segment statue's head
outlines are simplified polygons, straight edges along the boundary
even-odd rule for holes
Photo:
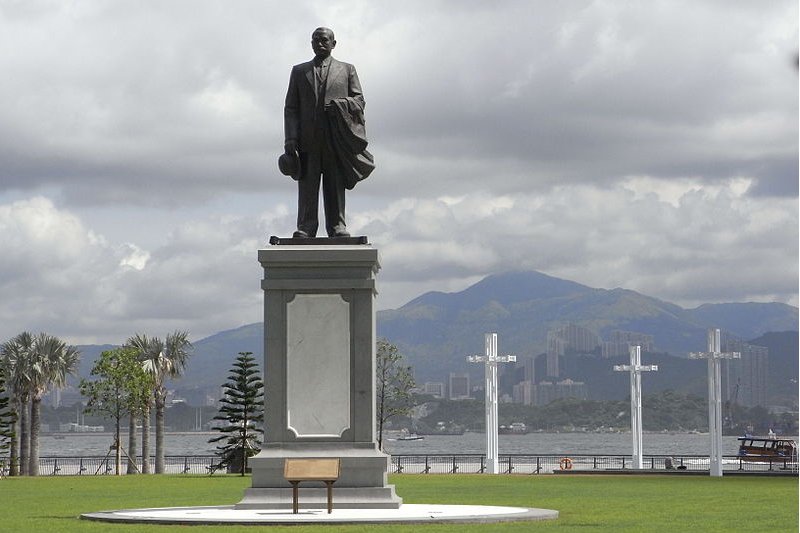
[[[311,41],[312,49],[316,57],[325,58],[329,56],[336,45],[336,41],[332,29],[321,27],[314,30]]]

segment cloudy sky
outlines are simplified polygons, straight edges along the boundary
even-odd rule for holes
[[[367,102],[367,131],[378,168],[347,197],[350,232],[368,236],[382,254],[378,308],[395,308],[428,290],[459,291],[488,274],[530,268],[599,288],[625,287],[688,307],[706,302],[775,301],[798,305],[798,9],[796,1],[439,1],[131,1],[0,0],[0,342],[25,329],[52,333],[74,342],[120,342],[136,331],[160,336],[179,327],[196,339],[261,319],[260,269],[255,256],[270,235],[289,236],[294,229],[296,185],[277,171],[276,158],[283,146],[282,108],[291,65],[311,59],[310,32],[319,25],[334,28],[338,43],[333,56],[356,65]]]

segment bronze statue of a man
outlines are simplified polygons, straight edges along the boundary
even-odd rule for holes
[[[286,155],[299,161],[298,184],[298,208],[297,229],[294,233],[293,238],[310,238],[316,236],[318,228],[318,197],[321,183],[325,215],[325,228],[329,237],[349,237],[345,220],[345,189],[351,189],[374,169],[373,158],[366,149],[367,143],[364,124],[364,99],[355,66],[335,59],[330,55],[336,44],[333,31],[327,28],[318,28],[312,34],[311,45],[315,56],[311,61],[295,65],[291,72],[284,110],[285,142],[284,149]]]

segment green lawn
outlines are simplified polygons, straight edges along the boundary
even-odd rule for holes
[[[406,503],[486,504],[549,508],[561,511],[557,521],[489,524],[350,526],[271,527],[270,531],[300,532],[313,530],[364,532],[379,529],[387,532],[428,530],[432,532],[515,531],[537,530],[563,532],[740,532],[753,531],[778,533],[798,531],[798,478],[662,476],[561,476],[395,475],[390,478]],[[124,533],[136,531],[217,531],[221,532],[256,531],[255,526],[180,526],[100,523],[77,519],[80,513],[123,508],[228,504],[236,503],[250,484],[250,477],[226,476],[171,476],[6,478],[0,481],[0,532],[42,531],[50,533],[85,531]]]

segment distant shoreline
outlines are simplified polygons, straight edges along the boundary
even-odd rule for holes
[[[52,437],[59,436],[113,436],[115,432],[107,431],[101,432],[44,432],[40,433],[40,436]],[[166,435],[182,436],[189,435],[218,435],[219,431],[166,431]],[[121,431],[120,435],[128,436],[127,427],[125,431]],[[151,429],[151,436],[155,436],[155,431]],[[137,436],[141,436],[141,431],[137,431]]]

